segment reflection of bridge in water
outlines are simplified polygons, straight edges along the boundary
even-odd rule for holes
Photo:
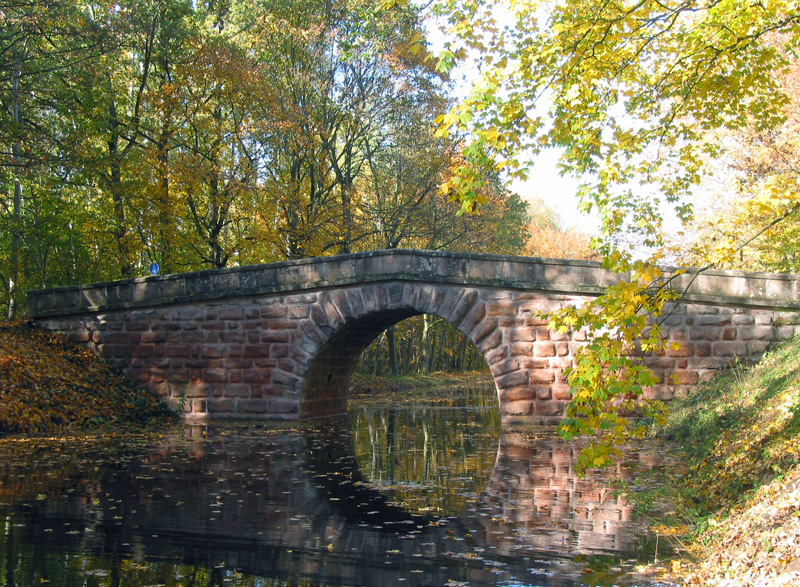
[[[26,532],[43,539],[45,544],[59,543],[97,553],[127,553],[135,560],[166,560],[209,568],[224,567],[259,576],[348,585],[396,585],[401,577],[404,585],[443,585],[452,580],[489,585],[504,577],[536,579],[536,585],[559,586],[576,584],[568,577],[579,568],[568,560],[576,554],[619,554],[633,549],[643,534],[643,526],[632,522],[632,509],[590,477],[578,479],[573,470],[573,449],[559,440],[504,436],[487,486],[467,511],[443,519],[411,513],[364,484],[348,433],[339,428],[304,434],[292,432],[277,434],[251,428],[208,430],[190,427],[188,440],[176,435],[146,453],[146,459],[124,458],[90,482],[77,482],[71,493],[33,505]],[[536,560],[564,557],[555,567]],[[92,531],[73,532],[84,526]]]

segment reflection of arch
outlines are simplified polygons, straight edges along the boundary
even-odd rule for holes
[[[493,355],[506,356],[506,352],[492,354],[503,342],[504,337],[498,327],[498,317],[488,317],[485,303],[477,291],[469,288],[412,283],[407,284],[398,283],[389,285],[370,285],[320,293],[318,302],[312,309],[311,321],[303,333],[305,341],[306,361],[300,368],[302,380],[300,418],[345,413],[348,386],[361,354],[378,335],[389,327],[407,318],[422,314],[436,315],[453,325],[478,348],[491,368]],[[493,369],[495,377],[500,373]]]
[[[303,436],[303,461],[313,477],[313,484],[323,493],[333,510],[351,526],[368,524],[371,528],[385,532],[398,533],[417,532],[430,525],[431,518],[410,513],[404,508],[391,503],[384,494],[368,486],[361,472],[355,455],[349,423],[343,417],[334,428],[329,421],[323,428],[314,430]]]

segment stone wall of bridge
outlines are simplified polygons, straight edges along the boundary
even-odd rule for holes
[[[389,282],[188,302],[37,319],[44,328],[68,333],[72,340],[84,344],[190,417],[252,417],[297,419],[346,412],[347,388],[362,351],[386,328],[410,316],[426,313],[441,317],[459,329],[483,353],[496,384],[501,412],[505,418],[536,422],[560,418],[571,393],[563,375],[586,336],[581,332],[558,334],[549,330],[538,314],[589,300],[589,295],[454,284],[395,281]],[[776,310],[690,303],[674,304],[663,317],[667,336],[681,347],[646,359],[661,378],[661,384],[647,391],[647,397],[670,400],[738,360],[755,360],[772,344],[800,332],[800,315]]]

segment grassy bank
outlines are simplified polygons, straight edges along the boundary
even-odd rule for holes
[[[755,587],[800,586],[800,340],[792,340],[768,353],[758,364],[751,367],[742,366],[722,375],[681,402],[673,403],[668,424],[656,432],[657,436],[680,443],[688,473],[669,488],[676,506],[666,524],[668,533],[683,535],[682,540],[687,549],[685,564],[672,566],[684,571],[673,575],[674,582],[694,586],[721,587]]]
[[[75,428],[83,428],[128,422],[142,423],[155,419],[170,419],[175,418],[161,402],[88,351],[71,343],[63,336],[43,331],[23,321],[0,322],[0,435],[42,433]]]

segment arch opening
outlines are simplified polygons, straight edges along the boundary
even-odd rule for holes
[[[484,356],[471,340],[445,319],[413,308],[403,308],[380,311],[351,321],[343,325],[325,342],[320,346],[310,363],[303,382],[300,405],[300,419],[342,414],[347,412],[347,399],[353,377],[356,372],[366,375],[406,375],[481,371],[489,375],[490,371]]]

